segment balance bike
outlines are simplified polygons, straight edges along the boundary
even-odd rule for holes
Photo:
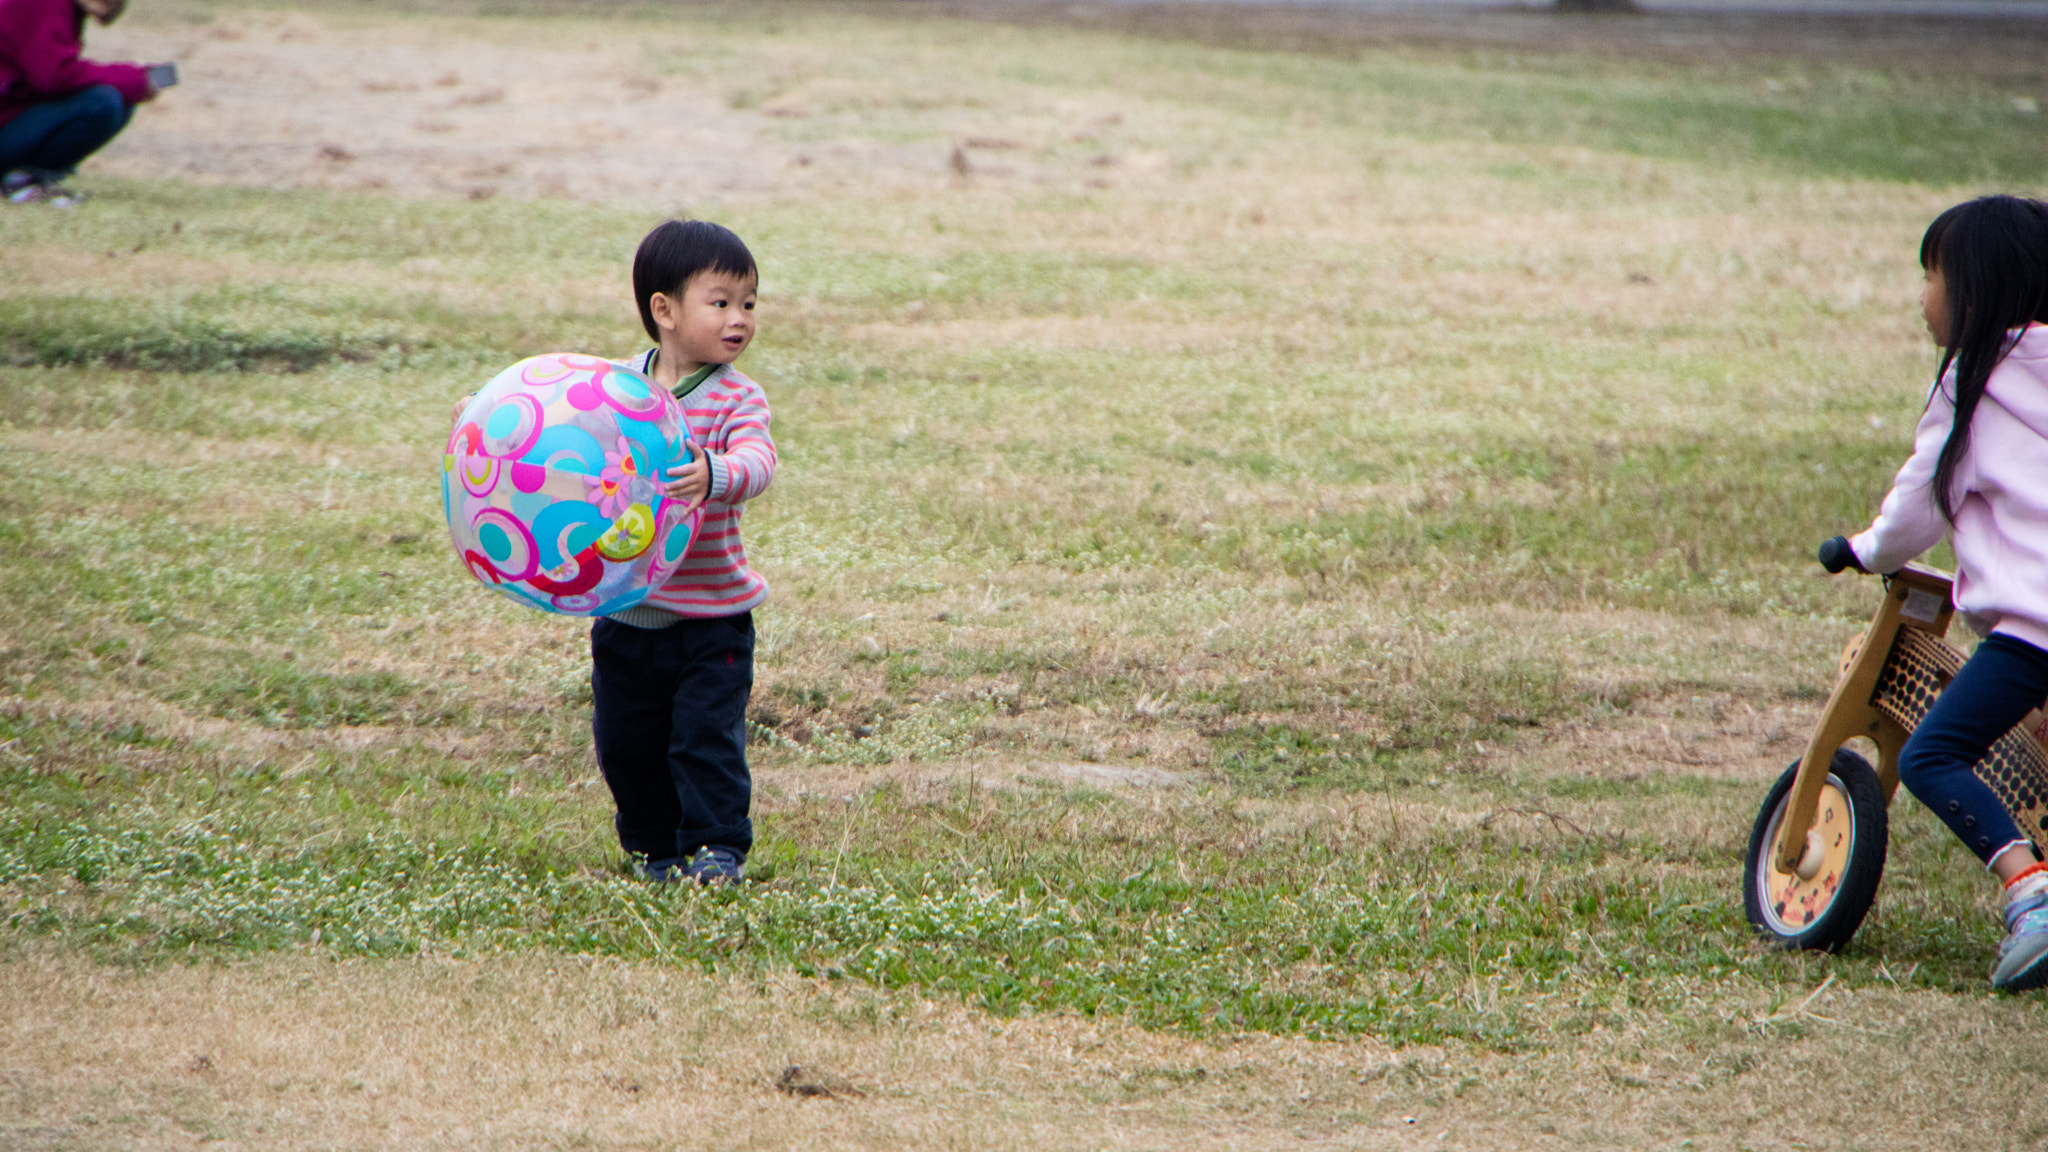
[[[1743,873],[1746,917],[1759,933],[1786,948],[1835,951],[1850,941],[1875,899],[1887,855],[1887,807],[1898,785],[1897,759],[1907,738],[1963,664],[1966,656],[1944,639],[1953,611],[1950,574],[1918,564],[1884,577],[1885,596],[1867,630],[1843,650],[1835,684],[1804,755],[1776,781],[1760,807],[1748,845]],[[1995,744],[1974,771],[1990,786],[2037,848],[2048,848],[2048,714],[2037,708]],[[1834,572],[1854,561],[1838,538],[1823,546],[1821,560]],[[1859,736],[1873,742],[1878,754],[1878,766],[1844,745]]]

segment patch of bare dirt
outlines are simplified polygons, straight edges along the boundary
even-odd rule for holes
[[[634,37],[580,29],[543,48],[444,20],[405,20],[348,28],[306,13],[239,12],[198,27],[132,20],[90,33],[88,49],[97,58],[179,61],[184,82],[142,108],[135,124],[89,164],[91,170],[131,177],[266,187],[388,191],[404,195],[547,197],[671,208],[718,199],[839,189],[925,188],[983,175],[1050,178],[1021,137],[972,132],[942,143],[831,135],[801,144],[775,127],[855,98],[825,79],[796,83],[752,104],[695,77],[660,74]],[[964,0],[934,5],[867,5],[869,12],[1102,28],[1134,35],[1329,54],[1405,45],[1557,56],[1744,63],[1801,57],[1898,73],[1961,68],[1986,86],[2048,84],[2048,20],[1946,20],[1733,14],[1657,14],[1619,20],[1498,11],[1392,12],[1321,6],[1198,4],[1068,4]],[[1109,152],[1094,157],[1082,183],[1096,188],[1165,168],[1166,152]],[[603,14],[616,4],[561,4],[559,15]]]
[[[91,170],[129,177],[268,187],[387,191],[407,195],[552,197],[584,202],[675,207],[711,198],[782,192],[835,180],[845,167],[830,150],[804,155],[762,133],[773,112],[732,109],[716,88],[651,71],[635,38],[576,34],[555,46],[539,47],[450,34],[448,25],[397,21],[368,28],[336,28],[308,14],[239,13],[197,30],[126,22],[89,33],[88,51],[102,59],[178,60],[183,83],[141,108],[136,122],[89,165]],[[942,157],[879,156],[858,164],[870,184],[940,177]]]
[[[1637,702],[1626,714],[1594,723],[1572,722],[1546,732],[1521,753],[1526,765],[1546,774],[1626,783],[1661,776],[1689,776],[1767,782],[1802,753],[1820,711],[1819,702],[1786,702],[1719,693],[1701,697],[1679,697]]]

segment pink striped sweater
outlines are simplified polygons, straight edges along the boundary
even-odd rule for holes
[[[677,618],[711,618],[750,611],[767,597],[767,583],[749,564],[740,531],[744,503],[768,489],[779,459],[770,433],[771,414],[762,387],[732,366],[723,364],[679,396],[691,437],[708,455],[710,482],[700,531],[677,570],[639,606],[609,617],[632,626],[655,629],[675,623]],[[634,360],[620,363],[652,376],[655,349]]]

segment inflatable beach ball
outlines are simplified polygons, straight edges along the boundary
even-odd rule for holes
[[[502,371],[476,394],[457,420],[444,454],[442,481],[444,508],[455,552],[478,581],[516,600],[544,611],[581,616],[608,614],[634,606],[663,583],[680,563],[699,527],[701,511],[665,497],[661,482],[670,470],[694,458],[678,401],[641,373],[589,355],[549,354],[524,360]]]

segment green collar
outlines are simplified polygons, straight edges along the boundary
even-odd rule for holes
[[[681,399],[701,384],[724,365],[713,363],[701,366],[697,371],[679,380],[671,392],[676,398]],[[640,371],[651,379],[658,361],[659,349],[651,349],[643,359]]]
[[[673,395],[679,399],[687,395],[724,365],[715,363],[704,365],[688,376],[681,379],[672,390]]]

